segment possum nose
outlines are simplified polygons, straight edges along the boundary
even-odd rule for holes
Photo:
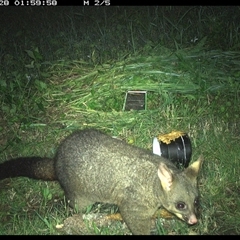
[[[192,225],[197,223],[198,221],[195,215],[191,215],[188,221],[188,224]]]

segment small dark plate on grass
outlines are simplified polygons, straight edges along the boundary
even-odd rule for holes
[[[147,91],[135,91],[131,90],[126,93],[123,109],[124,111],[137,110],[146,110],[146,109]]]

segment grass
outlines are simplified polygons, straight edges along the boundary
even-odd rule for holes
[[[0,150],[1,162],[13,157],[30,155],[53,156],[60,141],[71,132],[79,128],[92,127],[100,129],[127,142],[151,150],[153,137],[176,129],[187,132],[192,142],[194,161],[202,152],[205,160],[199,179],[199,187],[201,195],[201,211],[199,225],[190,227],[178,219],[157,218],[155,233],[162,235],[193,234],[240,234],[239,214],[240,210],[239,193],[240,189],[239,142],[239,88],[240,64],[238,24],[236,20],[239,13],[239,7],[152,7],[142,8],[122,7],[92,9],[59,7],[59,12],[39,8],[39,15],[33,10],[19,10],[18,14],[30,18],[34,13],[42,23],[36,33],[33,20],[28,26],[21,17],[17,23],[9,22],[17,31],[9,31],[1,26],[1,32],[2,40],[0,78],[1,110],[0,118],[1,144]],[[75,233],[55,228],[63,223],[73,225],[78,210],[69,208],[63,192],[57,182],[44,182],[21,178],[0,181],[0,234],[37,234],[41,235]],[[122,111],[126,90],[148,90],[147,111]],[[123,234],[128,233],[121,223],[113,221],[109,227],[99,224],[96,220],[90,221],[84,220],[87,226],[86,233],[97,234]],[[117,212],[114,206],[96,204],[87,210],[88,214]],[[48,24],[51,18],[55,19],[54,24]],[[7,41],[12,38],[13,48]],[[195,37],[199,39],[195,42],[190,41]]]

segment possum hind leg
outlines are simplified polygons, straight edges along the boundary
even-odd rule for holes
[[[70,191],[72,192],[65,191],[65,193],[66,199],[71,208],[72,208],[78,211],[83,212],[85,211],[88,206],[94,204],[94,202],[93,202],[87,198],[83,196],[79,195],[75,192]]]

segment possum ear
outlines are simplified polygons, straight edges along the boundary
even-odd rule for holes
[[[165,165],[167,164],[161,163],[160,164],[158,170],[158,176],[161,182],[161,184],[163,188],[166,192],[171,190],[172,189],[173,179],[173,175],[171,169],[170,169]]]
[[[153,140],[153,154],[155,154],[161,156],[161,154],[160,145],[158,140],[155,136]]]

